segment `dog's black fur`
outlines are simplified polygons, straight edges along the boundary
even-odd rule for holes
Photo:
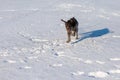
[[[66,31],[67,29],[68,40],[65,42],[69,43],[71,40],[71,35],[76,36],[76,39],[78,39],[78,24],[79,24],[77,20],[73,17],[74,18],[71,18],[67,21],[66,21],[62,19],[60,20],[63,21],[65,23]]]

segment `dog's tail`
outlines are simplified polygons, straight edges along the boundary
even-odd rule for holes
[[[60,20],[65,23],[66,23],[66,21],[62,19]]]

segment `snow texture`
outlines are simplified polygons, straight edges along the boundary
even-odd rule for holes
[[[120,0],[50,0],[1,0],[0,3],[0,80],[120,80],[120,27]],[[79,23],[79,39],[77,40],[73,37],[71,43],[66,43],[67,37],[65,26],[61,19],[67,20],[71,18],[71,17],[75,17]]]

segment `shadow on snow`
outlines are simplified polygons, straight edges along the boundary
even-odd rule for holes
[[[110,32],[108,28],[103,28],[105,29],[96,30],[84,33],[81,34],[82,37],[78,39],[78,40],[72,43],[72,44],[77,43],[87,38],[90,38],[99,37],[109,33]]]

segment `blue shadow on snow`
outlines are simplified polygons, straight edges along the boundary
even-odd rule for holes
[[[109,33],[110,32],[108,28],[103,28],[105,29],[96,30],[84,33],[81,34],[82,37],[78,39],[78,40],[72,43],[72,44],[77,43],[87,38],[90,38],[99,37]]]

